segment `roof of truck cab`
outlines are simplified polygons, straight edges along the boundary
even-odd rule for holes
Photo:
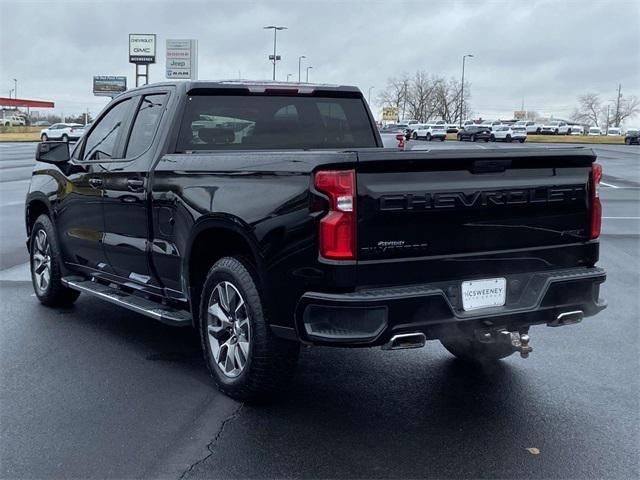
[[[187,81],[161,82],[149,84],[126,91],[128,92],[150,88],[166,86],[173,86],[179,88],[184,88],[187,92],[200,89],[241,89],[245,88],[249,90],[258,93],[267,89],[297,90],[301,93],[310,93],[316,90],[347,92],[353,92],[362,93],[357,86],[315,83],[293,82],[269,81],[237,80],[196,80],[194,81]]]

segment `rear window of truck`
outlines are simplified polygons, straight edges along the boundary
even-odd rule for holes
[[[188,98],[180,129],[177,151],[184,152],[202,150],[234,150],[368,148],[378,146],[362,98],[355,98],[271,95],[193,95]]]

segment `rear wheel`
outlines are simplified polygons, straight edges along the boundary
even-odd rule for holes
[[[427,133],[426,138],[427,141],[431,141],[432,139],[432,137],[430,133]]]
[[[519,140],[520,143],[524,143],[525,141],[525,139],[523,138]]]
[[[474,142],[476,141],[476,137],[473,133],[470,137],[470,139],[473,143]]]
[[[631,143],[631,139],[629,138],[625,138],[625,143],[626,145],[630,145]]]
[[[62,275],[62,260],[53,225],[48,216],[42,214],[35,222],[31,232],[30,241],[30,262],[32,282],[36,296],[41,303],[48,306],[67,306],[76,301],[80,293],[63,285],[61,281]]]
[[[216,262],[209,272],[203,288],[200,305],[200,330],[202,346],[207,366],[219,389],[231,397],[244,401],[270,397],[282,390],[293,373],[299,352],[299,344],[276,338],[270,331],[257,281],[257,276],[249,262],[237,257],[225,257]]]
[[[497,141],[496,140],[495,136],[492,134],[490,137],[490,141],[493,142]]]
[[[512,139],[513,138],[509,135],[507,135],[505,139],[505,140],[507,143],[511,143]]]
[[[43,133],[41,136],[41,141],[44,142],[48,141],[48,137],[47,135]]]
[[[418,138],[417,132],[413,132],[412,136],[413,140],[417,140]]]
[[[461,134],[457,134],[457,139],[458,141],[462,141],[462,136]]]
[[[512,345],[502,342],[484,343],[472,338],[460,337],[456,338],[441,339],[440,342],[448,351],[459,359],[466,362],[473,363],[484,363],[496,361],[509,356],[515,352],[515,350]]]
[[[69,141],[69,139],[68,135],[64,134],[63,134],[61,138],[62,141],[66,143],[70,142]]]
[[[441,136],[440,141],[445,141],[446,137],[442,137]]]

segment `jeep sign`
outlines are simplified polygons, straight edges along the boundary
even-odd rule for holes
[[[166,77],[169,79],[197,79],[197,40],[184,40],[168,39],[166,42]]]
[[[146,64],[155,63],[156,55],[156,34],[129,34],[129,62],[137,64]]]

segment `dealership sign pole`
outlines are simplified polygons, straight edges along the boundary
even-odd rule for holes
[[[189,39],[180,40],[176,39],[168,39],[166,42],[166,78],[171,79],[186,79],[195,80],[198,78],[197,65],[197,40]]]
[[[149,64],[155,63],[156,59],[156,34],[129,34],[129,62],[136,64],[136,87],[140,86],[140,78],[144,76],[144,84],[149,83]],[[140,69],[142,66],[142,72]]]

